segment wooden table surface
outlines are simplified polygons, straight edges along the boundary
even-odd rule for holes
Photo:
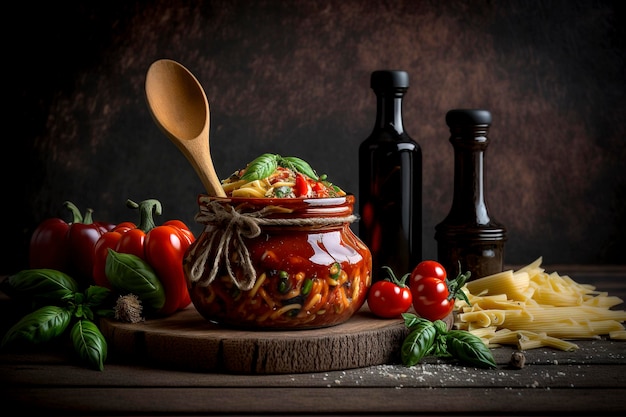
[[[181,371],[138,362],[110,352],[103,372],[92,371],[74,362],[72,348],[61,344],[18,351],[0,350],[0,404],[4,410],[34,411],[41,415],[70,415],[91,416],[120,415],[365,415],[529,415],[536,416],[559,415],[587,415],[592,416],[623,415],[626,408],[626,341],[601,340],[575,341],[581,348],[573,353],[545,348],[526,350],[526,366],[520,370],[508,366],[513,347],[492,349],[499,368],[492,370],[477,369],[430,357],[413,367],[391,364],[331,372],[265,375],[248,375]],[[626,300],[626,266],[546,266],[547,270],[570,275],[576,282],[595,284],[598,289]],[[3,332],[8,324],[7,298],[0,301]],[[624,303],[616,308],[624,309]]]

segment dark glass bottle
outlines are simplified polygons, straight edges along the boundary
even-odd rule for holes
[[[471,271],[470,280],[501,272],[503,268],[504,246],[506,239],[506,228],[489,215],[485,197],[484,180],[484,158],[486,149],[489,143],[488,133],[492,120],[490,111],[479,109],[454,109],[446,113],[446,122],[451,131],[450,141],[454,149],[454,192],[451,210],[445,219],[436,226],[435,238],[438,243],[438,261],[445,267],[449,277],[455,277],[459,272],[459,261],[462,272]]]
[[[383,265],[390,267],[398,278],[409,272],[422,260],[422,154],[420,146],[406,133],[403,126],[402,105],[403,98],[409,87],[409,78],[407,72],[382,70],[371,73],[371,87],[376,96],[377,102],[376,120],[372,134],[359,146],[359,209],[360,213],[359,236],[371,251],[373,264],[372,271],[373,282],[384,279],[388,274],[382,270]]]

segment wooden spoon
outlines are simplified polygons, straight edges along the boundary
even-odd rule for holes
[[[209,196],[220,197],[226,196],[219,179],[215,171],[210,152],[209,139],[210,116],[209,105],[206,95],[201,85],[192,73],[178,62],[166,59],[162,59],[154,62],[149,68],[146,76],[145,89],[148,106],[152,116],[159,127],[179,149],[192,165],[203,184]]]

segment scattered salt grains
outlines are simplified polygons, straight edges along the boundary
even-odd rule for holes
[[[420,387],[434,389],[440,387],[455,386],[460,383],[471,385],[479,381],[483,381],[490,385],[501,386],[514,390],[521,386],[534,389],[541,388],[548,390],[549,381],[560,380],[567,386],[574,388],[574,384],[566,381],[572,372],[568,371],[564,372],[553,369],[553,365],[566,365],[570,361],[550,351],[542,352],[538,351],[533,353],[534,357],[533,364],[539,365],[546,364],[551,366],[539,366],[533,367],[535,372],[525,373],[526,377],[530,376],[530,382],[520,383],[521,374],[517,371],[512,371],[508,369],[484,370],[480,368],[459,366],[441,361],[429,361],[408,367],[392,364],[374,365],[363,369],[358,373],[343,371],[321,373],[311,377],[324,382],[323,386],[329,387],[357,385],[366,386],[374,381],[387,380],[388,388],[402,389],[408,387]],[[574,378],[584,378],[588,365],[571,363],[568,368],[574,371]],[[599,352],[595,351],[586,356],[586,361],[599,356]],[[613,354],[612,357],[619,357],[619,354]]]

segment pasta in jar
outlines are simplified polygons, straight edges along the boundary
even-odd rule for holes
[[[323,179],[305,174],[311,168],[301,159],[277,157],[257,159],[223,182],[227,198],[199,196],[200,214],[195,218],[206,227],[203,232],[189,249],[184,260],[184,268],[192,301],[202,316],[218,324],[255,329],[304,329],[325,327],[343,323],[363,306],[371,281],[371,255],[369,250],[350,229],[350,223],[357,218],[353,214],[354,197]],[[298,183],[298,175],[306,176],[308,188]],[[255,164],[263,161],[261,168]]]
[[[342,189],[329,182],[326,175],[318,176],[308,163],[298,157],[284,157],[273,154],[263,154],[251,162],[243,169],[237,171],[221,183],[227,196],[232,197],[255,198],[329,198],[347,195]]]

